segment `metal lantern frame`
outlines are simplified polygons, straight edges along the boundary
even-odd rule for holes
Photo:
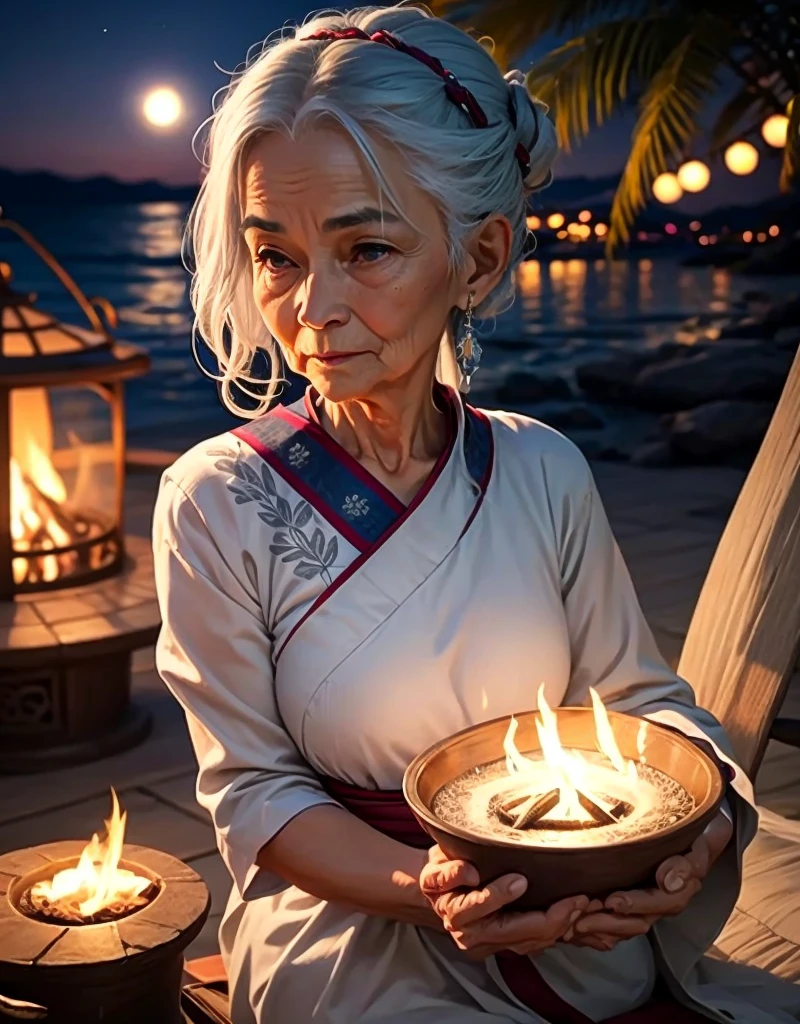
[[[18,595],[77,586],[114,575],[121,570],[125,557],[124,521],[125,437],[124,381],[147,372],[151,361],[145,349],[115,340],[109,331],[118,325],[114,307],[105,298],[88,299],[55,257],[24,228],[13,221],[0,218],[0,229],[10,230],[41,258],[75,301],[89,323],[90,331],[65,325],[33,306],[37,296],[14,291],[11,287],[11,267],[0,263],[0,601],[11,601]],[[72,537],[69,544],[15,552],[12,534],[12,487],[11,460],[13,451],[11,394],[19,389],[89,387],[109,403],[115,486],[114,508],[108,514],[100,512],[100,529],[85,537]],[[78,568],[53,579],[15,582],[13,561],[62,555],[76,552]],[[89,550],[103,544],[106,556],[99,567],[90,565]],[[42,345],[46,332],[59,332],[64,340],[64,346]],[[19,354],[20,348],[30,349],[30,353]]]

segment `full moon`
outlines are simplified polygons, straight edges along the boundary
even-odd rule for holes
[[[169,87],[160,87],[151,90],[145,97],[143,105],[143,113],[146,120],[152,125],[158,127],[167,127],[176,123],[182,113],[183,105],[181,98],[175,90]]]

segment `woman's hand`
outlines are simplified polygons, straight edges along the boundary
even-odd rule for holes
[[[613,893],[602,903],[596,900],[590,903],[585,913],[570,932],[564,936],[565,941],[603,951],[612,949],[619,941],[645,934],[657,919],[680,914],[699,891],[706,876],[731,839],[733,827],[727,816],[721,811],[712,821],[687,854],[670,858],[661,865],[656,874],[656,888]]]
[[[420,875],[420,888],[458,947],[466,952],[470,959],[482,960],[504,950],[525,954],[536,953],[554,945],[569,931],[590,903],[586,896],[572,897],[555,904],[545,912],[525,912],[503,911],[504,907],[518,898],[527,888],[524,876],[509,874],[481,888],[477,870],[471,863],[460,860],[449,860],[437,845],[429,851],[428,860]]]

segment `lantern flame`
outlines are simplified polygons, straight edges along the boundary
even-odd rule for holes
[[[77,867],[60,870],[51,879],[38,882],[31,888],[30,901],[36,909],[48,915],[71,920],[88,920],[102,911],[110,910],[117,916],[134,907],[146,904],[149,900],[141,894],[153,884],[150,879],[118,866],[122,854],[127,812],[121,812],[117,796],[112,787],[112,815],[105,821],[107,835],[102,841],[96,832],[82,852]]]
[[[529,808],[546,790],[559,789],[559,802],[540,820],[569,820],[591,822],[592,816],[581,801],[582,797],[609,814],[620,798],[641,812],[652,797],[649,784],[639,777],[635,762],[622,756],[604,705],[594,689],[590,688],[598,749],[605,757],[608,764],[591,762],[575,750],[565,749],[559,735],[557,717],[548,704],[541,685],[538,697],[539,718],[535,720],[541,751],[541,760],[533,760],[520,753],[515,741],[518,725],[516,718],[512,716],[504,742],[507,772],[520,783],[519,790],[530,794],[530,799],[518,807],[517,821],[521,821]],[[642,721],[637,738],[637,750],[640,760],[644,764],[648,722]]]
[[[62,550],[88,538],[96,528],[70,504],[64,479],[54,465],[53,426],[49,399],[45,388],[32,388],[13,392],[11,396],[12,449],[10,463],[10,531],[13,552],[12,571],[15,584],[51,582],[76,570],[81,563],[81,557],[76,550]],[[68,437],[78,453],[77,483],[85,490],[89,490],[90,469],[87,453],[73,434]],[[83,557],[91,562],[97,560],[98,554],[93,550]],[[78,493],[77,487],[73,491],[73,501]]]

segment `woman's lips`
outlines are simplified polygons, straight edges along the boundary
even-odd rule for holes
[[[352,353],[331,353],[316,355],[310,357],[325,365],[337,365],[347,360],[363,354],[363,352],[354,352]]]

